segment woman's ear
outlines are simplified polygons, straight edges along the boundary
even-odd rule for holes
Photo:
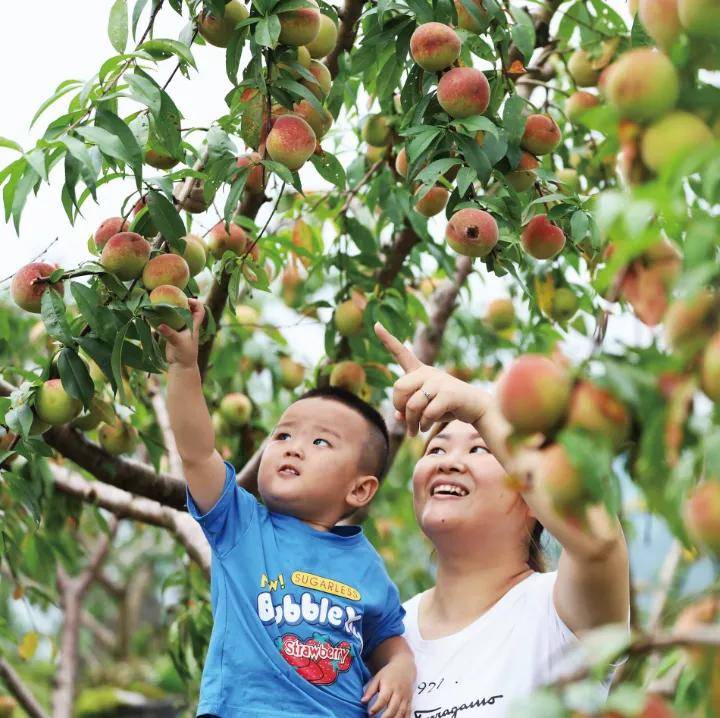
[[[369,475],[357,477],[349,491],[346,497],[346,502],[354,509],[362,508],[371,502],[379,487],[379,481],[376,476]]]

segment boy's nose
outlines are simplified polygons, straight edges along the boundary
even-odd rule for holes
[[[287,446],[284,453],[284,456],[293,456],[302,459],[304,458],[304,454],[302,450],[299,446]]]

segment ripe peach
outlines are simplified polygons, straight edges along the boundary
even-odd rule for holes
[[[410,46],[411,54],[415,63],[425,70],[433,72],[442,70],[453,64],[460,54],[461,40],[455,31],[447,25],[437,22],[428,22],[417,27],[410,38]]]
[[[229,426],[234,427],[239,427],[247,424],[252,413],[252,404],[250,399],[243,393],[236,392],[225,395],[220,402],[219,413]]]
[[[15,714],[15,710],[18,706],[17,701],[12,697],[8,695],[2,695],[0,698],[0,718],[12,718]]]
[[[605,82],[604,91],[609,101],[623,117],[641,122],[652,120],[662,115],[675,106],[679,95],[679,80],[677,71],[668,57],[655,49],[645,48],[637,48],[625,53],[609,67]]]
[[[358,393],[366,381],[366,373],[362,366],[355,362],[346,360],[336,363],[331,372],[329,382],[331,386],[344,388],[354,393]]]
[[[140,276],[149,259],[151,247],[145,238],[134,232],[121,232],[110,238],[104,246],[101,256],[101,263],[108,271],[113,273],[124,282]]]
[[[255,88],[245,88],[242,92],[240,98],[241,103],[239,107],[241,116],[240,135],[247,146],[257,150],[259,146],[262,127],[264,119],[267,113],[267,98],[263,95]]]
[[[453,0],[458,17],[458,26],[473,33],[480,34],[486,30],[490,22],[489,16],[483,5],[482,0],[467,0],[476,11],[478,18],[470,13],[461,0]]]
[[[517,431],[524,433],[546,432],[556,427],[565,416],[570,398],[571,382],[566,370],[546,357],[534,354],[528,354],[518,358],[503,374],[498,382],[496,394],[502,413]]]
[[[703,353],[701,369],[701,385],[703,390],[707,396],[716,402],[720,402],[720,332],[717,332],[710,340]]]
[[[194,276],[200,273],[205,267],[207,259],[207,248],[204,241],[198,235],[190,234],[183,237],[186,243],[184,251],[182,255],[188,266],[190,275]],[[173,255],[178,253],[173,250]]]
[[[154,168],[161,170],[168,170],[177,165],[179,160],[168,154],[153,148],[147,148],[144,155],[144,163]]]
[[[576,123],[580,122],[583,114],[586,110],[599,105],[599,98],[595,95],[586,91],[578,91],[569,96],[565,103],[565,112],[567,117],[570,122]]]
[[[243,255],[247,250],[250,240],[244,229],[235,223],[231,222],[226,230],[225,222],[220,221],[212,229],[209,236],[208,247],[211,253],[216,259],[220,259],[226,251],[230,251],[237,255]]]
[[[575,83],[578,87],[591,87],[596,85],[599,77],[599,70],[594,67],[590,54],[585,49],[577,49],[570,57],[568,61],[568,70]]]
[[[350,298],[338,305],[335,312],[334,319],[336,327],[341,335],[346,336],[352,336],[362,331],[363,325],[364,310],[359,304]]]
[[[296,115],[283,115],[276,120],[268,136],[266,145],[268,153],[272,159],[283,164],[291,170],[299,170],[313,153],[316,145],[316,136],[309,124],[303,119]]]
[[[720,557],[720,481],[710,480],[699,484],[686,501],[684,507],[684,516],[686,528],[692,539],[717,557]]]
[[[640,0],[638,9],[641,21],[649,36],[661,47],[667,49],[673,45],[682,32],[678,11],[678,0]]]
[[[377,147],[385,147],[389,142],[391,138],[391,128],[386,117],[381,114],[374,114],[367,117],[362,129],[362,138],[369,145]]]
[[[641,149],[643,161],[648,167],[656,172],[660,172],[675,161],[713,142],[713,136],[709,127],[697,116],[687,112],[676,111],[663,116],[648,128],[643,135]]]
[[[720,8],[716,0],[678,0],[678,10],[679,18],[688,35],[694,38],[720,39]]]
[[[549,497],[555,509],[563,513],[581,506],[585,498],[585,491],[581,476],[571,461],[565,448],[558,444],[554,444],[541,451],[538,469],[540,489]]]
[[[322,113],[318,112],[308,100],[304,99],[292,106],[294,113],[301,117],[310,125],[314,132],[318,141],[324,137],[332,125],[333,121],[333,116],[326,108],[322,107]]]
[[[198,31],[207,42],[218,47],[227,47],[235,32],[237,24],[248,17],[249,13],[245,5],[238,0],[230,0],[226,3],[223,18],[218,18],[206,12],[202,12],[198,19]]]
[[[94,238],[95,246],[101,251],[109,239],[116,234],[121,232],[125,232],[129,230],[129,224],[121,217],[113,217],[103,221],[95,232]]]
[[[444,209],[448,201],[450,194],[446,188],[441,186],[432,186],[425,194],[422,198],[418,199],[415,205],[415,209],[424,216],[429,218],[438,214]],[[416,197],[426,190],[421,186],[415,192]]]
[[[318,60],[312,60],[308,69],[315,79],[315,83],[304,78],[302,84],[314,93],[319,100],[322,100],[328,96],[332,87],[332,77],[329,70],[325,64]]]
[[[473,115],[482,114],[488,107],[490,96],[490,89],[488,81],[483,72],[475,68],[469,67],[457,67],[445,72],[438,83],[437,92],[438,101],[443,109],[453,118],[465,118]]]
[[[65,390],[60,379],[50,379],[42,384],[35,396],[35,414],[42,421],[52,426],[62,425],[74,419],[80,412],[82,408],[82,403],[68,394]]]
[[[608,437],[613,447],[617,450],[627,438],[630,428],[630,417],[625,407],[608,391],[587,380],[583,380],[576,385],[571,396],[567,421],[567,425],[571,427],[579,427],[602,436]]]
[[[480,209],[466,208],[458,211],[451,218],[446,228],[445,237],[447,242],[453,250],[462,255],[474,257],[485,257],[492,251],[499,239],[499,230],[495,219],[488,213]]]
[[[336,46],[338,34],[338,28],[335,22],[327,15],[321,14],[319,29],[315,38],[306,45],[308,51],[311,57],[318,59],[327,56]]]
[[[405,147],[402,147],[398,153],[395,160],[395,168],[398,174],[403,177],[407,178],[409,163],[407,153]]]
[[[187,263],[181,256],[174,254],[160,254],[151,259],[144,268],[142,276],[143,283],[148,291],[150,291],[161,285],[172,285],[184,290],[189,280],[190,274],[189,268]]]
[[[537,259],[551,259],[561,252],[565,244],[565,234],[561,229],[548,220],[547,215],[541,214],[534,217],[530,220],[523,230],[521,238],[522,245],[528,254]]]
[[[180,288],[172,285],[160,285],[151,291],[149,297],[151,304],[156,305],[168,305],[183,309],[189,309],[189,305],[188,298]],[[183,318],[172,310],[167,309],[162,310],[150,318],[150,322],[154,326],[165,324],[178,332],[186,326]]]
[[[535,171],[540,165],[539,160],[533,155],[524,151],[521,154],[518,166],[506,174],[506,178],[509,184],[518,192],[522,192],[531,188],[534,184],[537,177]]]
[[[132,424],[124,422],[118,417],[112,424],[103,423],[98,430],[98,437],[101,447],[108,453],[115,456],[132,453],[139,443],[139,436],[137,431]]]
[[[560,287],[554,291],[549,313],[552,318],[559,322],[564,322],[568,321],[575,315],[579,308],[579,300],[573,291],[566,287]]]
[[[292,390],[301,385],[304,380],[305,374],[305,367],[301,364],[293,360],[289,357],[282,357],[279,359],[280,381],[281,385],[286,388]]]
[[[59,265],[43,262],[34,262],[24,266],[15,273],[10,288],[12,299],[20,308],[32,313],[41,314],[41,305],[42,295],[51,285],[46,282],[40,282],[36,280],[49,277]],[[52,284],[52,289],[62,296],[63,293],[63,281]]]
[[[279,43],[296,46],[307,45],[315,39],[319,32],[321,24],[321,16],[318,4],[315,0],[306,0],[313,7],[302,7],[278,13],[281,28],[279,38]]]
[[[256,152],[252,152],[237,158],[236,166],[239,168],[250,166],[244,190],[253,195],[262,195],[264,191],[264,168],[262,164],[260,155]]]
[[[714,295],[706,289],[692,297],[677,299],[669,306],[663,321],[666,341],[673,350],[685,353],[693,353],[706,344],[712,334],[715,316],[716,302]]]
[[[301,290],[303,281],[297,268],[294,264],[289,264],[283,271],[281,277],[281,291],[284,302],[291,307],[297,307],[300,301],[302,294]]]
[[[495,331],[501,331],[509,328],[514,324],[516,316],[513,301],[509,298],[499,298],[491,301],[488,305],[484,319],[486,324]]]
[[[521,139],[521,144],[522,148],[535,155],[542,155],[550,153],[560,144],[562,137],[560,130],[554,119],[547,115],[539,114],[532,114],[527,119],[523,135]]]

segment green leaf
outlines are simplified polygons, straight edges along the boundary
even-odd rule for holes
[[[73,158],[77,160],[80,173],[80,175],[95,199],[97,171],[94,165],[88,149],[85,144],[76,138],[66,134],[61,140],[68,149]]]
[[[87,285],[74,281],[69,285],[71,293],[76,302],[79,312],[90,328],[101,338],[106,341],[112,342],[118,327],[118,323],[115,313],[108,308],[101,305],[101,296]]]
[[[14,191],[12,197],[11,211],[15,228],[19,233],[21,215],[29,193],[36,183],[40,178],[32,167],[27,166],[22,176],[14,187]],[[7,196],[5,202],[7,209]]]
[[[226,223],[230,223],[237,212],[237,209],[249,175],[250,168],[246,166],[239,170],[228,194],[224,208],[223,214],[223,218]]]
[[[127,0],[115,0],[110,12],[108,28],[108,35],[113,48],[119,53],[123,53],[126,47],[128,38],[128,17]]]
[[[125,403],[126,399],[121,373],[123,353],[123,349],[127,332],[132,322],[127,322],[117,334],[113,346],[110,365],[113,379],[118,392],[121,402]]]
[[[168,39],[154,39],[144,42],[137,50],[143,50],[160,59],[165,59],[174,55],[178,57],[183,63],[196,69],[196,64],[189,47],[183,43],[176,40]]]
[[[532,20],[526,12],[522,8],[512,5],[511,10],[515,23],[511,29],[511,35],[515,44],[527,62],[530,58],[534,50],[536,41],[534,24]]]
[[[74,349],[64,348],[60,353],[58,360],[58,369],[63,386],[67,392],[71,396],[81,401],[87,410],[94,393],[94,385],[89,373],[86,365],[82,360]]]
[[[336,157],[325,150],[322,155],[313,154],[310,159],[313,165],[322,177],[333,184],[341,190],[344,190],[346,186],[346,177],[344,169]]]
[[[279,18],[275,15],[261,18],[256,25],[254,34],[254,38],[258,45],[265,47],[272,48],[276,48],[281,28]]]
[[[23,151],[22,147],[16,142],[11,140],[4,137],[0,137],[0,148],[12,149],[18,152],[22,153]]]
[[[150,215],[155,225],[163,238],[172,243],[186,234],[185,226],[179,214],[171,202],[162,194],[154,190],[150,190],[147,196],[147,204]]]
[[[510,141],[518,142],[523,135],[525,124],[525,119],[522,113],[524,108],[525,102],[519,95],[511,95],[506,102],[503,111],[503,124]]]
[[[140,188],[142,180],[142,169],[143,157],[141,149],[132,131],[124,121],[117,115],[107,110],[97,109],[95,115],[95,124],[107,131],[116,135],[124,147],[127,158],[126,162],[132,169],[136,179],[136,186]]]
[[[579,210],[573,213],[571,220],[571,230],[573,241],[577,243],[581,241],[587,234],[589,226],[589,222],[587,214],[583,210]]]
[[[44,325],[48,335],[66,345],[74,345],[72,333],[66,315],[66,308],[62,296],[53,290],[47,290],[42,294],[41,305],[41,314]]]

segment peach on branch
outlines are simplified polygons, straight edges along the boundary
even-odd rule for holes
[[[102,250],[109,239],[116,234],[121,232],[125,232],[129,230],[129,223],[121,217],[111,217],[102,222],[94,234],[94,242],[98,250]]]
[[[521,144],[522,148],[535,155],[542,155],[550,153],[560,144],[562,137],[559,127],[553,118],[547,115],[541,114],[531,114],[527,119],[523,135],[521,139]]]
[[[52,285],[42,279],[50,277],[59,265],[42,262],[34,262],[26,265],[17,271],[13,277],[10,288],[12,299],[20,308],[32,313],[41,314],[41,302],[43,293],[50,287],[59,294],[63,294],[63,283],[60,281]]]
[[[295,48],[289,48],[286,54],[288,59],[278,59],[276,67],[284,69],[295,79],[300,79],[300,73],[288,64],[290,62],[296,62],[305,69],[309,69],[312,58],[307,47],[303,46],[299,46]],[[284,58],[285,55],[280,56]]]
[[[616,451],[627,438],[630,428],[630,417],[626,408],[608,391],[584,379],[575,386],[571,397],[567,420],[567,425],[571,427],[579,427],[595,434],[607,437]]]
[[[447,225],[445,234],[446,240],[450,247],[459,254],[472,257],[485,257],[492,251],[499,239],[499,230],[495,219],[486,211],[474,208],[464,208],[453,214]]]
[[[450,194],[446,188],[438,185],[432,187],[425,192],[425,187],[420,187],[415,191],[415,196],[420,198],[416,201],[415,208],[419,213],[428,218],[439,214],[445,207],[448,201]],[[424,196],[419,196],[424,192]]]
[[[677,0],[679,18],[688,35],[694,38],[705,38],[713,40],[720,40],[720,6],[716,0]]]
[[[279,38],[279,42],[283,44],[297,46],[307,45],[315,39],[319,32],[321,25],[321,16],[318,4],[315,0],[305,0],[310,5],[278,13],[281,28]]]
[[[595,68],[590,54],[585,49],[578,49],[573,52],[568,61],[568,70],[573,80],[578,87],[591,87],[596,85],[599,77],[599,70]]]
[[[316,146],[316,137],[310,125],[299,116],[290,114],[278,117],[268,135],[266,147],[271,159],[284,165],[289,169],[294,171],[300,169],[313,153]]]
[[[115,456],[133,453],[139,442],[139,436],[137,431],[133,425],[123,421],[117,416],[116,419],[112,424],[103,423],[98,430],[98,437],[101,447],[108,453]]]
[[[244,189],[249,193],[253,195],[262,195],[264,191],[264,168],[262,164],[260,155],[256,152],[251,153],[238,157],[236,164],[237,168],[250,167]]]
[[[391,128],[387,118],[381,114],[373,114],[367,117],[362,129],[362,138],[369,145],[377,147],[384,147],[390,142],[391,136]]]
[[[338,34],[338,28],[335,22],[327,15],[321,13],[318,34],[306,45],[310,55],[313,58],[319,59],[329,55],[336,46]]]
[[[484,32],[487,28],[490,22],[489,16],[483,5],[482,0],[453,0],[458,17],[458,26],[470,32],[478,34]],[[467,9],[466,5],[470,5],[476,12],[472,13]]]
[[[315,79],[314,83],[307,79],[303,80],[302,84],[314,93],[319,100],[322,100],[328,96],[332,87],[332,77],[329,70],[325,64],[318,60],[312,60],[308,69]]]
[[[189,310],[189,304],[188,299],[182,290],[175,286],[171,285],[160,285],[151,291],[149,295],[149,300],[152,305],[169,305],[176,308]],[[150,318],[150,322],[155,326],[165,324],[178,332],[186,326],[183,318],[171,309],[158,306],[159,311]]]
[[[565,103],[564,109],[568,120],[574,123],[579,123],[584,112],[599,105],[599,100],[598,96],[586,91],[577,91],[568,97]]]
[[[235,32],[237,24],[248,17],[249,13],[245,5],[239,0],[230,0],[226,3],[223,17],[219,18],[207,12],[202,12],[198,19],[198,30],[201,36],[209,43],[218,47],[227,47]]]
[[[172,285],[184,290],[188,282],[190,277],[189,267],[186,261],[178,255],[174,254],[161,254],[154,257],[148,262],[143,271],[142,275],[143,285],[150,291],[161,285]]]
[[[528,190],[534,185],[537,177],[535,170],[540,166],[539,160],[533,155],[528,152],[522,151],[517,167],[513,169],[506,174],[506,178],[508,182],[516,191],[521,192]]]
[[[715,556],[720,558],[720,481],[710,480],[702,483],[697,486],[687,500],[684,507],[684,514],[685,524],[689,534],[694,541]]]
[[[503,374],[498,382],[496,394],[501,411],[505,417],[516,430],[522,433],[547,432],[557,427],[566,415],[571,389],[570,377],[565,369],[545,356],[534,354],[527,354],[517,359]]]
[[[241,326],[252,327],[259,326],[260,318],[259,312],[255,308],[248,305],[238,305],[235,311],[235,315],[238,322]]]
[[[149,259],[151,247],[147,240],[139,234],[134,232],[121,232],[110,238],[104,247],[101,256],[101,264],[109,271],[115,274],[120,280],[127,281],[140,276]]]
[[[220,414],[230,427],[240,427],[248,423],[252,412],[252,404],[250,399],[243,393],[235,392],[227,394],[223,397],[220,403],[219,410]]]
[[[522,245],[528,254],[537,259],[549,259],[554,257],[562,251],[566,240],[564,232],[550,221],[546,215],[542,214],[534,217],[530,220],[523,230],[521,238]]]
[[[407,179],[409,163],[407,153],[405,147],[402,147],[398,153],[395,160],[395,168],[398,174]]]
[[[582,506],[586,498],[586,493],[580,474],[570,459],[564,446],[557,444],[553,444],[541,452],[538,464],[539,482],[540,490],[546,494],[557,511],[564,513],[573,512]]]
[[[676,299],[668,308],[663,321],[666,341],[673,350],[684,353],[693,353],[701,348],[708,341],[714,330],[714,325],[716,317],[716,298],[710,291],[702,290],[692,297]]]
[[[677,71],[670,59],[659,51],[649,48],[637,48],[625,53],[609,67],[604,86],[604,92],[610,102],[618,111],[622,117],[642,122],[655,119],[674,107],[679,95],[679,80]]]
[[[310,126],[315,134],[318,141],[324,137],[332,125],[333,121],[333,116],[327,109],[323,107],[320,113],[308,100],[304,99],[292,106],[294,113],[304,119]]]
[[[92,406],[89,411],[81,414],[71,422],[71,426],[82,431],[91,431],[97,428],[103,420],[103,415],[96,407]]]
[[[703,354],[701,368],[701,386],[706,395],[715,402],[720,402],[720,332],[713,335],[705,349]]]
[[[573,291],[566,287],[560,287],[555,290],[551,301],[549,313],[551,317],[557,321],[562,322],[568,321],[577,313],[579,306],[579,300]]]
[[[443,109],[453,118],[464,118],[484,113],[487,108],[490,98],[490,88],[485,74],[476,68],[468,67],[455,67],[444,73],[438,83],[437,92],[438,101]]]
[[[363,327],[364,308],[360,306],[356,301],[350,299],[340,303],[336,309],[334,317],[335,325],[341,335],[348,337],[356,334],[362,331]]]
[[[456,32],[450,26],[437,22],[428,22],[417,27],[410,38],[410,51],[415,63],[425,70],[435,72],[450,67],[460,55],[461,41]]]
[[[182,256],[188,266],[190,275],[194,276],[198,274],[205,268],[207,259],[207,248],[203,239],[194,234],[190,234],[183,237],[185,241],[185,248]],[[179,254],[174,249],[172,254]]]
[[[279,361],[280,381],[281,385],[287,389],[292,390],[301,385],[305,377],[305,367],[301,364],[293,360],[289,357],[281,357]]]
[[[220,221],[212,228],[209,236],[208,247],[211,253],[216,259],[220,259],[226,251],[230,251],[237,255],[243,255],[247,250],[250,243],[248,236],[243,228],[233,222],[229,223],[227,229],[224,222]]]
[[[695,115],[684,111],[675,111],[664,116],[648,127],[643,136],[641,148],[642,158],[645,165],[656,172],[660,172],[675,161],[713,142],[712,132],[705,122]]]
[[[260,143],[261,132],[264,120],[267,114],[267,99],[257,88],[246,87],[242,92],[240,96],[240,102],[238,110],[241,115],[240,131],[240,135],[247,146],[257,150]]]
[[[355,362],[347,360],[339,362],[333,366],[329,380],[330,386],[343,388],[354,393],[358,393],[366,381],[366,373],[362,366]]]
[[[511,298],[499,298],[491,301],[488,305],[484,319],[486,324],[492,329],[496,331],[501,331],[509,328],[514,324],[516,317],[514,306]]]
[[[376,147],[369,145],[366,151],[365,155],[368,166],[371,166],[375,164],[384,160],[388,151],[388,147]]]
[[[179,160],[171,155],[154,148],[148,147],[145,152],[144,157],[144,163],[156,169],[163,170],[168,170],[177,165]]]
[[[80,412],[82,408],[82,403],[68,394],[65,390],[60,379],[50,379],[42,384],[36,394],[34,407],[36,416],[43,422],[52,426],[62,425],[74,419]]]
[[[682,33],[682,29],[678,13],[678,0],[640,0],[638,6],[639,16],[648,34],[660,47],[667,48],[671,47]]]
[[[556,178],[560,184],[559,189],[565,194],[571,194],[579,192],[581,188],[579,176],[577,170],[573,168],[561,168],[556,171]]]

